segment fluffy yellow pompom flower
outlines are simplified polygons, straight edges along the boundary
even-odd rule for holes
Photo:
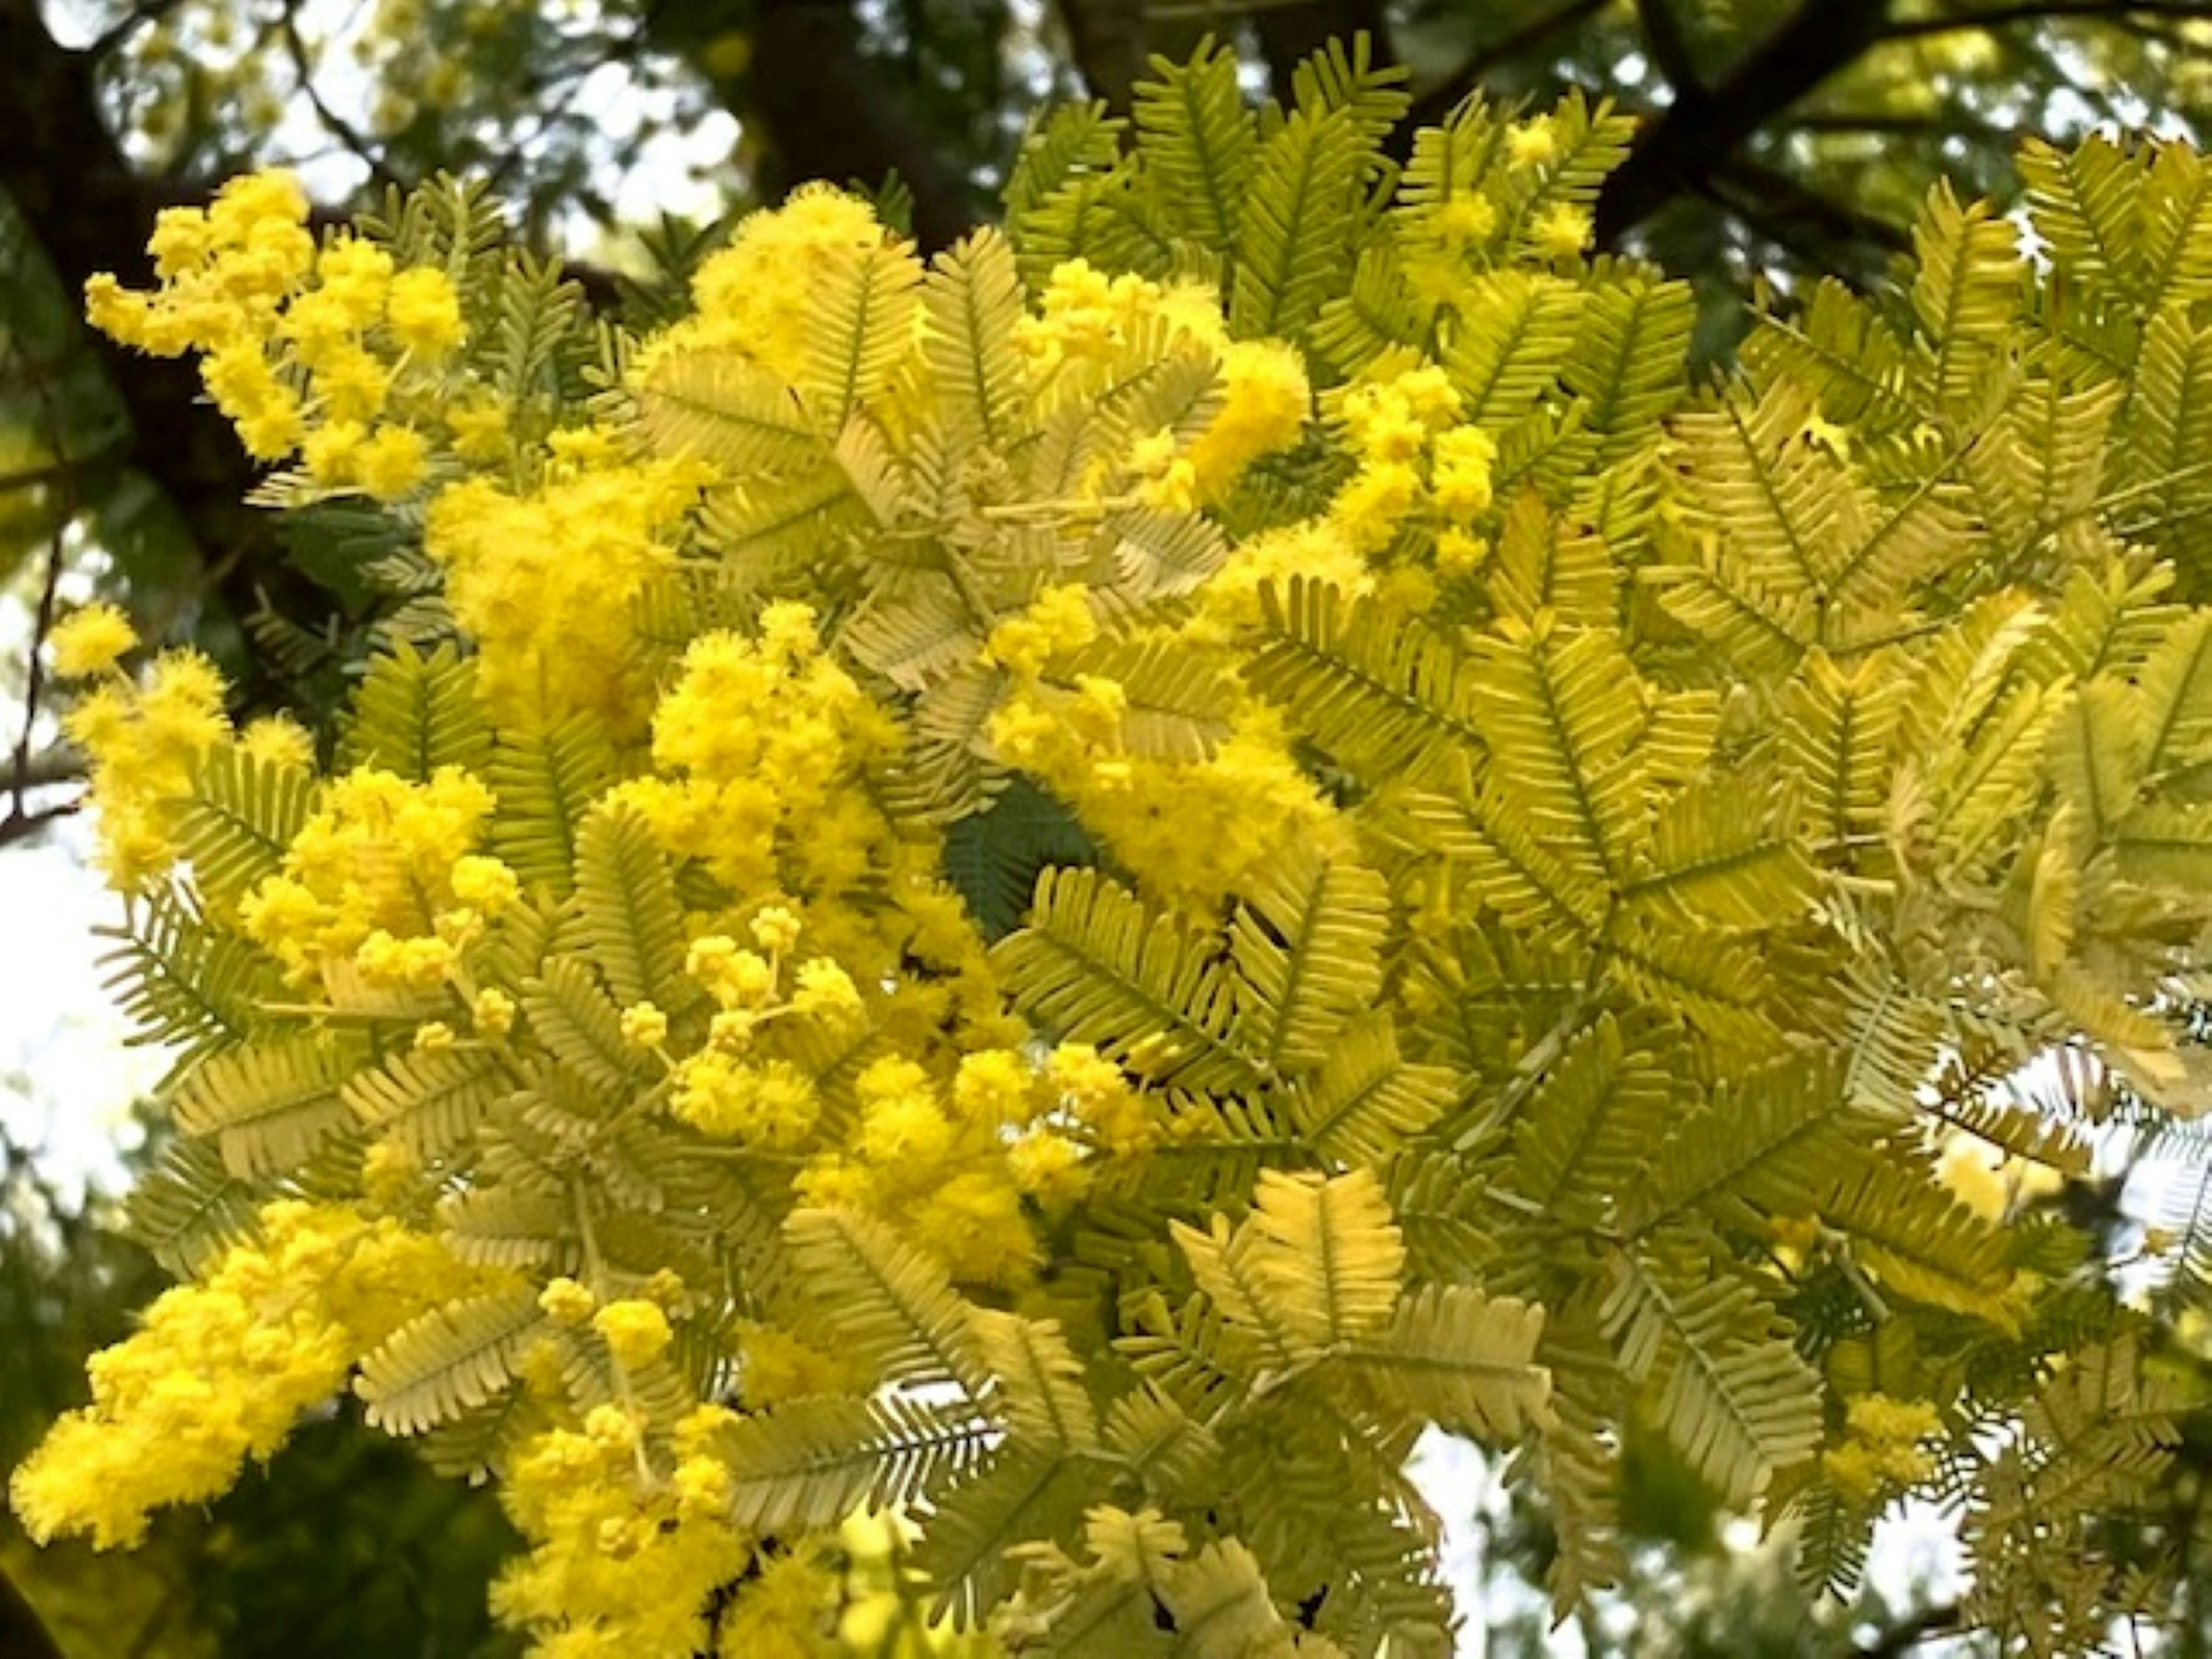
[[[1470,425],[1450,428],[1436,435],[1431,449],[1431,495],[1438,508],[1455,523],[1464,525],[1488,510],[1493,502],[1492,466],[1497,456],[1497,444],[1488,433]]]
[[[386,322],[403,349],[432,361],[444,356],[463,342],[465,329],[459,296],[444,271],[434,268],[416,267],[400,272],[392,279],[386,300]]]
[[[1026,611],[998,623],[990,635],[986,653],[988,659],[1016,674],[1034,678],[1051,658],[1076,651],[1096,639],[1097,629],[1085,587],[1062,585],[1047,589],[1035,599]]]
[[[1272,341],[1238,341],[1228,345],[1221,363],[1222,404],[1212,420],[1193,442],[1187,455],[1200,499],[1217,500],[1261,457],[1288,447],[1298,439],[1310,410],[1311,395],[1302,355],[1292,347]]]
[[[605,1341],[617,1362],[631,1370],[647,1364],[665,1351],[672,1340],[672,1331],[664,1310],[650,1300],[626,1299],[606,1304],[592,1316],[592,1326]]]
[[[202,759],[231,735],[222,708],[224,684],[211,663],[195,651],[182,648],[157,656],[143,690],[117,684],[104,684],[78,700],[63,718],[64,732],[89,760],[91,803],[97,813],[101,865],[119,890],[134,892],[169,868],[175,857],[174,825]]]
[[[787,381],[797,380],[804,371],[808,346],[806,331],[811,296],[834,264],[886,244],[890,236],[867,202],[826,184],[801,185],[780,208],[752,214],[741,222],[727,246],[701,264],[692,281],[699,315],[666,337],[671,346],[734,349],[750,356]]]
[[[55,672],[63,678],[84,678],[104,672],[139,644],[136,630],[123,612],[112,604],[94,603],[77,611],[54,626],[48,637]]]
[[[549,1317],[564,1325],[580,1326],[591,1318],[598,1305],[596,1299],[586,1287],[572,1278],[562,1276],[550,1280],[538,1296],[538,1306]]]
[[[812,1131],[820,1114],[820,1103],[811,1078],[780,1060],[759,1067],[744,1063],[718,1047],[711,1047],[688,1058],[678,1066],[669,1106],[671,1114],[710,1136],[772,1149],[799,1146]]]
[[[293,719],[282,714],[264,717],[249,723],[237,734],[240,750],[257,762],[276,766],[307,767],[313,763],[315,750],[313,737]]]
[[[801,933],[799,920],[788,909],[781,906],[770,906],[759,912],[749,924],[749,930],[760,949],[778,954],[787,953],[795,947]]]
[[[368,951],[362,968],[388,982],[435,987],[454,957],[449,940],[422,937],[426,902],[435,910],[448,909],[455,874],[491,867],[463,865],[494,805],[490,791],[471,774],[448,766],[422,784],[377,769],[360,769],[331,781],[324,789],[320,809],[304,824],[285,854],[282,873],[264,879],[240,902],[240,921],[246,936],[270,950],[300,981],[317,976],[321,961]]]
[[[260,1241],[233,1249],[204,1282],[169,1290],[147,1310],[137,1333],[88,1363],[93,1403],[61,1419],[10,1480],[10,1498],[28,1534],[40,1543],[66,1533],[88,1533],[98,1548],[136,1544],[144,1535],[149,1511],[172,1504],[209,1501],[229,1488],[248,1457],[265,1460],[283,1443],[301,1412],[335,1393],[355,1360],[424,1308],[486,1287],[486,1275],[458,1267],[434,1242],[388,1218],[368,1223],[349,1210],[283,1201],[262,1211]]]
[[[1925,1401],[1899,1401],[1878,1393],[1852,1398],[1847,1407],[1848,1439],[1823,1454],[1822,1468],[1832,1484],[1849,1498],[1865,1504],[1887,1491],[1923,1481],[1934,1471],[1935,1459],[1919,1443],[1942,1432],[1942,1419],[1932,1405]]]
[[[476,994],[471,1005],[471,1018],[476,1030],[481,1035],[495,1039],[506,1036],[514,1024],[517,1011],[513,998],[496,988],[485,988]]]
[[[616,1409],[600,1407],[588,1416],[581,1431],[561,1428],[532,1440],[514,1460],[501,1498],[532,1548],[504,1569],[492,1592],[493,1610],[502,1621],[532,1633],[541,1655],[621,1656],[623,1659],[689,1659],[713,1645],[705,1614],[714,1591],[742,1573],[752,1552],[727,1517],[728,1472],[703,1448],[684,1451],[672,1468],[647,1470],[639,1429]]]
[[[393,501],[410,493],[428,472],[428,447],[422,434],[405,426],[384,424],[356,449],[351,459],[352,475],[362,490],[378,501]]]
[[[665,1012],[651,1002],[639,1002],[622,1010],[619,1027],[623,1041],[636,1047],[650,1050],[659,1048],[667,1041],[668,1020]]]
[[[696,468],[670,462],[570,474],[520,498],[481,478],[450,486],[432,498],[424,532],[424,550],[447,571],[447,599],[456,617],[478,644],[482,695],[501,720],[553,720],[578,710],[592,710],[624,732],[641,726],[650,688],[638,670],[630,605],[652,574],[670,560],[669,541],[693,503]]]
[[[1506,134],[1510,164],[1517,169],[1542,166],[1556,158],[1559,146],[1551,118],[1539,116],[1510,127]]]
[[[798,966],[790,1003],[794,1012],[835,1021],[856,1018],[864,1012],[864,1004],[852,976],[839,964],[827,958],[813,958]]]
[[[1531,228],[1532,240],[1537,251],[1546,258],[1559,260],[1578,258],[1589,246],[1593,232],[1591,218],[1585,210],[1562,203],[1548,210]]]

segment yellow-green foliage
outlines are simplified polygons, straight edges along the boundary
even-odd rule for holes
[[[1982,1621],[2043,1644],[2081,1643],[2156,1585],[2095,1553],[2096,1525],[2155,1489],[2184,1401],[2065,1223],[2023,1199],[2072,1174],[2117,1100],[2149,1122],[2212,1102],[2176,1021],[2212,905],[2212,178],[2179,146],[2027,152],[2039,255],[2009,225],[1938,191],[1891,301],[1823,288],[1763,319],[1729,374],[1692,384],[1688,291],[1634,262],[1585,257],[1591,204],[1628,128],[1580,100],[1518,122],[1471,103],[1389,162],[1397,87],[1339,54],[1310,66],[1293,110],[1246,108],[1229,57],[1203,54],[1142,93],[1131,133],[1080,107],[1039,125],[1009,186],[1009,219],[925,264],[858,199],[817,187],[746,223],[696,276],[697,314],[649,337],[592,340],[567,292],[495,246],[471,198],[430,191],[366,242],[300,243],[296,198],[260,182],[168,227],[160,290],[99,295],[108,321],[149,347],[206,349],[211,383],[275,462],[269,501],[314,523],[343,509],[393,607],[327,771],[284,729],[232,736],[106,665],[78,710],[130,900],[118,985],[153,1037],[178,1046],[177,1144],[137,1199],[143,1233],[197,1286],[94,1370],[95,1401],[15,1478],[32,1529],[130,1536],[147,1504],[201,1497],[333,1377],[441,1468],[498,1478],[532,1545],[496,1598],[553,1655],[814,1650],[831,1639],[819,1540],[861,1505],[901,1509],[933,1608],[1018,1651],[1441,1652],[1452,1614],[1407,1456],[1430,1425],[1494,1447],[1555,1516],[1562,1613],[1616,1571],[1615,1454],[1632,1420],[1653,1426],[1728,1503],[1798,1519],[1814,1577],[1848,1581],[1875,1516],[1909,1489],[1964,1504]]]

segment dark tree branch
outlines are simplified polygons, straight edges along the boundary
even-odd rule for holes
[[[1335,40],[1349,44],[1356,34],[1366,34],[1370,43],[1373,63],[1379,68],[1397,63],[1382,0],[1297,0],[1297,3],[1267,6],[1251,14],[1274,96],[1287,106],[1291,100],[1294,73],[1300,64]]]
[[[1407,135],[1420,127],[1441,124],[1459,103],[1498,69],[1527,56],[1604,10],[1610,0],[1568,0],[1553,10],[1533,19],[1510,33],[1475,52],[1435,87],[1414,99],[1407,119],[1399,130]]]
[[[298,27],[297,0],[288,0],[276,24],[299,89],[321,125],[352,155],[369,169],[372,179],[380,189],[404,186],[373,141],[329,106],[315,83],[313,62]]]
[[[0,183],[69,293],[76,294],[94,272],[111,271],[134,283],[151,277],[145,243],[156,210],[185,195],[165,181],[142,176],[131,164],[100,112],[94,53],[63,48],[46,28],[38,0],[0,0],[0,107],[9,111],[9,137],[0,146]],[[273,580],[273,537],[244,499],[255,474],[228,422],[204,399],[196,369],[189,361],[150,357],[88,334],[85,337],[131,416],[135,434],[127,457],[165,493],[207,561],[234,550],[240,555],[237,586],[223,596],[242,616],[252,609],[253,582]]]
[[[780,176],[770,181],[770,195],[806,179],[877,182],[895,171],[913,195],[915,239],[927,252],[949,245],[972,227],[975,215],[964,182],[945,165],[931,137],[880,68],[862,52],[860,24],[846,0],[762,0],[756,16],[748,112],[760,121],[769,137]]]
[[[1068,37],[1070,52],[1089,95],[1103,101],[1115,114],[1126,114],[1133,103],[1133,88],[1146,66],[1147,12],[1144,0],[1062,0],[1057,8]]]
[[[1680,96],[1639,133],[1625,163],[1611,176],[1600,198],[1595,228],[1601,246],[1617,247],[1625,235],[1680,196],[1697,191],[1748,137],[1883,39],[1891,0],[1856,0],[1845,6],[1826,0],[1803,0],[1796,11],[1698,96]]]
[[[1855,1659],[1902,1659],[1923,1644],[1959,1632],[1963,1628],[1959,1607],[1948,1603],[1924,1609],[1912,1618],[1880,1635],[1874,1642],[1856,1650]]]
[[[1637,0],[1636,10],[1651,60],[1679,98],[1703,96],[1704,89],[1700,75],[1678,17],[1668,0]]]
[[[1910,251],[1911,236],[1902,226],[1878,216],[1863,212],[1818,191],[1788,173],[1749,159],[1738,156],[1715,174],[1716,199],[1759,228],[1769,226],[1802,227],[1829,243],[1862,243],[1888,255]]]
[[[25,1659],[65,1659],[61,1649],[36,1612],[4,1570],[0,1570],[0,1651]]]

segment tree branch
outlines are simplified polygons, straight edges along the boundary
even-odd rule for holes
[[[136,171],[100,113],[94,53],[62,47],[46,27],[37,0],[0,0],[0,107],[9,110],[9,136],[0,146],[0,185],[46,255],[66,293],[77,294],[93,273],[111,270],[134,283],[151,276],[144,245],[155,210],[185,193]],[[239,584],[223,596],[242,615],[252,608],[253,584],[283,586],[269,527],[244,501],[254,472],[227,421],[204,399],[197,372],[188,361],[146,356],[85,331],[79,338],[95,356],[130,416],[134,434],[125,459],[144,472],[175,507],[204,559],[228,551],[240,553]]]
[[[753,64],[748,80],[751,113],[766,131],[781,176],[770,181],[772,193],[807,179],[875,182],[895,171],[913,195],[915,239],[926,252],[949,245],[972,227],[976,217],[964,182],[947,167],[926,131],[878,67],[862,52],[859,22],[845,0],[762,0],[756,16]]]
[[[23,1659],[65,1659],[61,1649],[30,1603],[4,1570],[0,1568],[0,1650]]]
[[[1465,97],[1499,68],[1525,56],[1605,9],[1610,0],[1568,0],[1553,10],[1533,19],[1509,34],[1478,50],[1434,87],[1414,99],[1407,121],[1401,125],[1400,131],[1407,135],[1421,127],[1440,124]]]
[[[1735,64],[1699,97],[1679,98],[1639,133],[1626,161],[1609,179],[1599,199],[1595,228],[1601,246],[1617,247],[1625,235],[1680,195],[1698,191],[1718,167],[1760,128],[1883,39],[1891,0],[1859,0],[1843,7],[1820,0],[1803,0],[1796,11]]]
[[[1651,60],[1675,93],[1676,99],[1704,95],[1703,82],[1680,21],[1668,0],[1637,0],[1636,9]]]
[[[1926,1608],[1910,1620],[1886,1632],[1871,1643],[1855,1650],[1855,1659],[1899,1659],[1926,1643],[1958,1632],[1961,1628],[1960,1611],[1955,1604],[1947,1603]]]

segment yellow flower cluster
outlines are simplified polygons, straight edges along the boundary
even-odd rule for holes
[[[1942,1431],[1942,1419],[1931,1403],[1919,1401],[1899,1401],[1877,1393],[1852,1398],[1847,1407],[1848,1438],[1822,1454],[1823,1471],[1838,1491],[1858,1503],[1866,1503],[1887,1491],[1910,1486],[1934,1472],[1934,1459],[1919,1443]]]
[[[1359,465],[1333,501],[1327,521],[1352,550],[1371,557],[1386,552],[1418,519],[1462,529],[1491,509],[1496,444],[1489,434],[1475,427],[1450,424],[1459,408],[1459,397],[1441,369],[1424,363],[1385,380],[1363,381],[1346,388],[1337,400],[1337,416]]]
[[[592,1324],[618,1364],[633,1370],[647,1364],[664,1352],[673,1340],[673,1333],[665,1311],[654,1302],[640,1298],[625,1298],[604,1304],[592,1316]]]
[[[139,644],[135,629],[121,611],[111,604],[97,603],[82,608],[53,626],[48,639],[55,674],[65,679],[88,678],[105,672]]]
[[[150,294],[124,290],[112,276],[95,276],[87,289],[91,319],[118,341],[166,356],[199,348],[207,391],[256,459],[279,462],[298,453],[311,481],[327,490],[359,489],[380,501],[398,500],[427,477],[431,446],[423,428],[442,419],[441,365],[465,340],[459,295],[444,271],[429,266],[398,270],[386,249],[349,234],[333,237],[319,250],[306,227],[307,201],[290,175],[272,171],[232,182],[209,210],[171,209],[161,213],[150,243],[160,286]]]
[[[64,732],[87,758],[89,804],[96,813],[101,866],[113,885],[125,892],[140,890],[173,864],[178,815],[187,799],[194,774],[208,755],[233,735],[222,707],[226,687],[208,659],[191,648],[166,651],[154,659],[142,688],[115,669],[116,660],[137,643],[130,624],[110,607],[94,605],[56,629],[53,642],[58,672],[70,676],[104,674],[106,678],[80,695],[63,719]]]
[[[1276,341],[1229,339],[1218,295],[1196,283],[1163,285],[1130,273],[1109,277],[1079,258],[1055,266],[1033,314],[1016,325],[1015,343],[1054,398],[1086,398],[1116,373],[1115,364],[1150,336],[1164,334],[1171,350],[1213,362],[1221,402],[1209,422],[1193,435],[1166,428],[1138,436],[1126,461],[1143,501],[1170,510],[1189,511],[1224,495],[1255,459],[1295,442],[1310,414],[1311,395],[1303,356],[1295,348]]]
[[[240,931],[275,956],[298,983],[317,981],[328,961],[349,959],[371,982],[434,990],[479,929],[519,898],[517,878],[500,861],[473,853],[495,802],[489,789],[472,775],[449,766],[420,784],[377,769],[358,769],[326,784],[320,802],[285,853],[282,872],[265,878],[240,900]]]
[[[705,935],[693,942],[687,955],[686,970],[709,992],[719,1009],[711,1020],[708,1045],[675,1065],[668,1107],[672,1115],[709,1135],[769,1148],[797,1147],[811,1134],[821,1111],[813,1079],[781,1060],[750,1062],[745,1057],[758,1029],[769,1020],[793,1015],[840,1025],[861,1018],[866,1006],[852,976],[834,960],[819,957],[797,964],[787,998],[777,998],[783,955],[798,943],[800,924],[789,910],[776,905],[764,909],[750,925],[754,938],[773,952],[767,957],[741,947],[728,935]]]
[[[1008,1158],[1009,1129],[1034,1115],[1037,1081],[1019,1056],[967,1056],[951,1090],[943,1089],[915,1060],[890,1056],[872,1062],[855,1082],[860,1118],[848,1146],[816,1158],[799,1178],[799,1190],[811,1201],[870,1210],[896,1220],[908,1237],[940,1258],[957,1279],[1011,1286],[1027,1283],[1038,1266],[1038,1249]]]
[[[93,324],[120,342],[164,357],[266,335],[283,301],[305,282],[315,261],[315,244],[306,227],[309,205],[295,179],[287,173],[270,171],[235,179],[224,185],[209,209],[174,208],[160,213],[149,245],[161,288],[152,295],[123,289],[112,276],[96,275],[87,286],[88,307]]]
[[[1024,610],[999,621],[987,641],[984,659],[1019,677],[1033,678],[1042,673],[1052,659],[1071,653],[1094,641],[1098,634],[1085,587],[1068,584],[1044,589]]]
[[[905,1659],[903,1651],[842,1645],[839,1608],[845,1586],[817,1548],[804,1547],[795,1552],[769,1555],[760,1560],[758,1575],[745,1583],[720,1620],[717,1653],[727,1659],[835,1659],[841,1654],[892,1652]]]
[[[696,501],[696,467],[664,462],[592,466],[568,471],[520,497],[484,479],[465,480],[441,491],[431,502],[424,531],[424,550],[447,570],[447,603],[479,647],[481,690],[494,716],[507,723],[549,722],[580,709],[599,715],[620,736],[636,731],[650,687],[639,653],[630,607],[650,575],[672,561],[672,541]]]
[[[740,222],[728,245],[702,264],[692,281],[697,315],[664,334],[650,352],[727,349],[740,352],[791,383],[801,378],[808,354],[807,326],[811,299],[835,264],[884,245],[890,237],[868,203],[832,185],[814,183],[799,187],[780,208],[752,213]]]
[[[869,1209],[897,1221],[906,1234],[939,1256],[957,1279],[1018,1287],[1030,1279],[1037,1263],[1037,1243],[1022,1208],[1025,1199],[1053,1210],[1081,1195],[1089,1184],[1093,1155],[1136,1155],[1157,1143],[1161,1129],[1117,1067],[1088,1045],[1061,1045],[1039,1061],[1013,1049],[986,1048],[965,1054],[942,1082],[914,1060],[894,1055],[873,1061],[855,1082],[860,1118],[846,1146],[817,1157],[800,1177],[799,1190],[811,1201]]]
[[[641,811],[672,852],[701,860],[715,877],[738,895],[798,890],[828,897],[848,891],[881,863],[893,831],[859,785],[865,771],[896,752],[897,732],[881,707],[821,648],[812,612],[804,605],[779,602],[764,611],[758,639],[720,630],[694,640],[653,718],[652,755],[659,775],[627,785],[617,796]]]
[[[337,1391],[353,1363],[405,1321],[441,1303],[483,1287],[484,1274],[457,1266],[437,1243],[386,1218],[368,1222],[349,1209],[283,1200],[263,1210],[259,1241],[234,1247],[204,1282],[169,1290],[148,1310],[136,1334],[91,1360],[92,1404],[63,1418],[11,1479],[10,1500],[33,1540],[88,1532],[98,1548],[133,1545],[144,1536],[149,1512],[167,1504],[210,1500],[229,1489],[247,1457],[266,1461],[284,1441],[301,1413]]]
[[[750,1545],[727,1518],[732,1495],[730,1471],[711,1451],[712,1437],[730,1415],[716,1407],[702,1407],[680,1423],[665,1451],[648,1447],[641,1425],[617,1407],[602,1406],[590,1412],[580,1429],[558,1428],[537,1437],[517,1455],[502,1490],[503,1502],[531,1546],[528,1554],[509,1564],[493,1588],[493,1607],[502,1621],[531,1632],[542,1659],[687,1659],[711,1650],[707,1613],[714,1592],[743,1571],[751,1557]]]
[[[991,719],[990,738],[1000,757],[1042,780],[1151,890],[1198,914],[1209,914],[1283,844],[1347,846],[1348,829],[1290,751],[1273,712],[1254,702],[1238,712],[1226,737],[1204,759],[1182,760],[1128,753],[1121,742],[1121,687],[1112,682],[1085,676],[1073,690],[1032,680],[1012,691]]]

